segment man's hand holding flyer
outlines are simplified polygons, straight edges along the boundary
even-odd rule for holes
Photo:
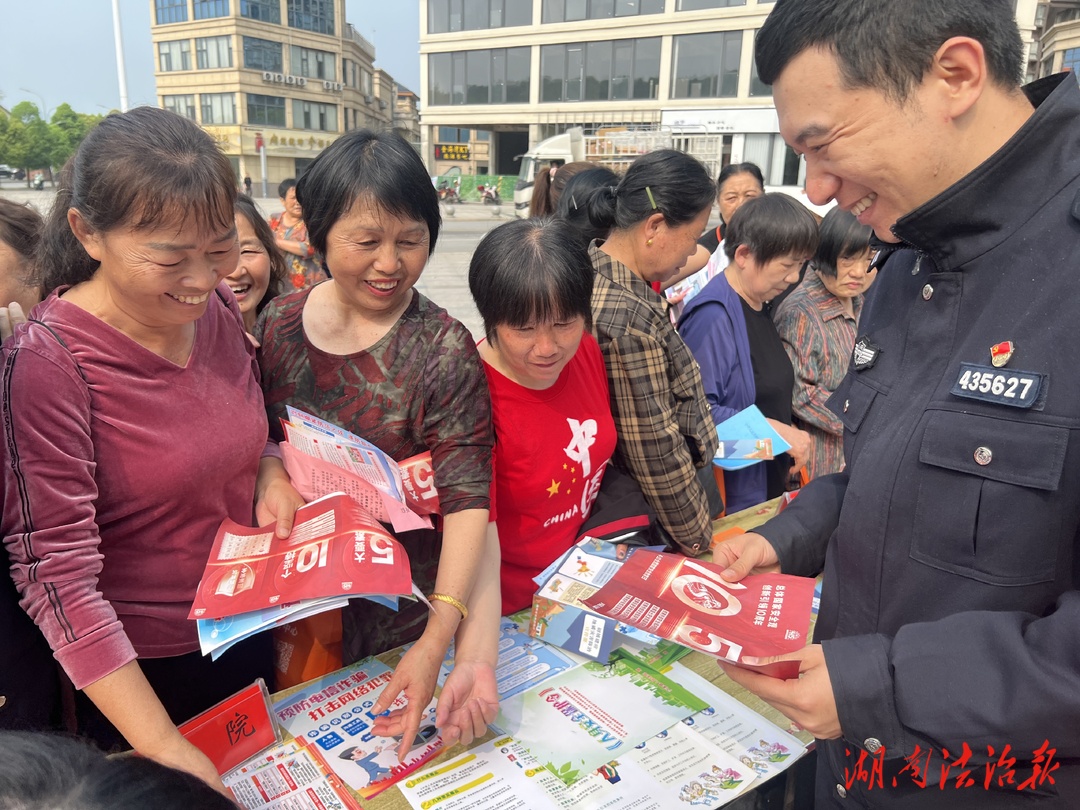
[[[815,579],[779,574],[751,575],[734,584],[721,578],[722,566],[676,555],[641,550],[626,561],[610,581],[583,602],[594,611],[659,636],[771,676],[785,679],[798,677],[798,662],[781,662],[762,667],[747,665],[743,659],[775,656],[798,650],[807,644]]]

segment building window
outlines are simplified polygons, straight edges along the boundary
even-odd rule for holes
[[[240,0],[240,16],[251,19],[280,25],[281,20],[279,0]]]
[[[482,50],[435,54],[429,55],[429,87],[432,105],[527,103],[529,99],[530,65],[530,47]]]
[[[738,73],[741,56],[742,31],[710,33],[674,36],[674,65],[671,98],[704,98],[735,97],[738,91]]]
[[[336,81],[336,56],[332,53],[291,45],[290,70],[292,74],[305,77],[332,81]]]
[[[293,128],[331,132],[338,132],[337,115],[337,105],[304,101],[299,99],[293,99]]]
[[[664,9],[664,0],[543,0],[542,15],[542,23],[553,23],[594,19],[604,19],[662,13]]]
[[[244,68],[266,71],[283,72],[282,43],[244,36],[243,40]]]
[[[532,23],[532,10],[533,0],[428,0],[428,33],[434,34],[465,30],[475,30],[528,25]]]
[[[162,97],[164,108],[192,120],[196,120],[195,105],[195,98],[193,94],[187,95],[166,95]]]
[[[190,44],[188,40],[158,42],[159,62],[159,69],[163,72],[167,72],[191,69],[190,50]]]
[[[468,143],[470,140],[470,130],[466,128],[458,128],[454,127],[440,126],[438,129],[438,141],[442,143]]]
[[[196,38],[196,60],[198,69],[210,69],[229,68],[233,67],[232,48],[232,36],[223,36]]]
[[[360,91],[366,96],[373,96],[373,74],[369,71],[365,69],[361,69],[360,80]]]
[[[541,50],[541,102],[596,101],[635,99],[657,99],[658,91],[661,40],[657,38],[648,38],[543,46]]]
[[[477,130],[475,133],[475,141],[490,141],[490,137],[491,133],[487,130]]]
[[[1080,47],[1064,50],[1061,70],[1074,72],[1080,82]]]
[[[200,97],[202,124],[209,124],[224,125],[237,123],[236,116],[235,97],[233,93],[202,93]]]
[[[247,94],[247,124],[277,126],[282,127],[286,126],[285,98],[256,94]]]
[[[746,5],[746,0],[678,0],[677,11],[705,10],[741,6]],[[758,0],[759,4],[763,0]]]
[[[334,0],[287,0],[288,23],[290,27],[328,35],[335,35]]]
[[[187,21],[187,0],[155,0],[156,22],[159,25],[173,23],[183,22]]]
[[[751,97],[772,96],[772,91],[771,86],[765,84],[759,77],[755,58],[751,57],[751,66],[750,85],[749,92]],[[755,30],[755,39],[757,33]]]
[[[800,176],[801,162],[798,156],[784,141],[780,134],[747,134],[745,138],[743,160],[754,163],[762,169],[766,185],[801,186]]]
[[[195,0],[194,5],[194,19],[197,20],[229,16],[229,0]]]

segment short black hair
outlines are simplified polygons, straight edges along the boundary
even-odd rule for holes
[[[192,774],[167,767],[149,759],[134,756],[109,758],[101,751],[82,741],[59,735],[27,732],[0,731],[0,746],[3,750],[4,767],[0,769],[0,808],[16,808],[20,810],[140,810],[149,806],[159,810],[235,810],[235,804]]]
[[[693,156],[671,149],[659,149],[641,156],[631,164],[617,186],[602,187],[591,195],[588,202],[588,216],[597,228],[628,230],[657,212],[661,213],[669,226],[678,226],[692,221],[706,209],[711,209],[716,193],[716,187],[704,166]]]
[[[952,36],[968,36],[983,44],[990,78],[1008,90],[1019,88],[1023,73],[1023,47],[1015,15],[1015,3],[1008,0],[794,0],[778,0],[756,37],[755,52],[758,75],[765,84],[773,84],[789,62],[808,48],[822,48],[836,55],[841,76],[849,87],[871,87],[902,104],[930,68],[937,49]]]
[[[867,249],[872,230],[869,226],[861,225],[853,214],[836,206],[824,216],[819,228],[819,243],[812,261],[815,270],[821,275],[832,277],[837,276],[837,261],[842,258],[847,258],[860,254]]]
[[[594,271],[585,245],[580,242],[570,224],[557,218],[534,218],[509,222],[490,231],[480,242],[473,254],[469,270],[469,286],[489,339],[493,342],[496,326],[522,327],[535,322],[555,322],[583,316],[587,330],[592,328],[591,301]]]
[[[720,193],[725,182],[732,177],[742,174],[751,174],[756,180],[764,193],[764,178],[761,169],[755,164],[751,162],[743,162],[741,163],[730,163],[721,170],[717,178],[716,185],[718,194]]]
[[[324,256],[327,251],[327,236],[333,225],[359,201],[368,200],[379,209],[397,217],[426,223],[429,231],[429,255],[434,251],[441,223],[438,197],[426,168],[416,151],[400,136],[394,133],[361,129],[346,133],[331,144],[309,165],[297,184],[297,197],[302,207],[310,244]]]
[[[758,263],[765,263],[775,258],[790,255],[813,256],[818,244],[818,229],[817,222],[807,208],[793,198],[783,193],[770,193],[747,201],[734,214],[725,234],[724,249],[729,260],[733,260],[737,249],[741,245],[745,245]]]
[[[290,189],[296,187],[298,183],[295,178],[287,178],[279,183],[278,190],[278,197],[284,200],[289,190]]]

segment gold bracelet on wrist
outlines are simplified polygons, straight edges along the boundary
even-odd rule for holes
[[[432,593],[428,598],[432,601],[439,601],[444,602],[452,606],[460,612],[463,621],[468,618],[468,609],[466,605],[455,597],[446,594],[438,593]]]

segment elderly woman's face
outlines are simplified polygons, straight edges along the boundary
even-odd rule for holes
[[[411,299],[411,290],[423,271],[429,256],[429,231],[426,222],[402,218],[385,211],[367,199],[359,199],[330,229],[327,236],[326,264],[342,297],[366,315],[375,316],[403,311]]]
[[[183,325],[197,320],[206,310],[208,301],[217,285],[236,268],[238,250],[235,224],[231,221],[208,232],[192,219],[139,229],[124,225],[102,232],[88,232],[78,224],[78,215],[73,209],[69,217],[76,235],[89,255],[101,264],[94,276],[108,287],[110,305],[141,326],[155,328]]]
[[[733,215],[746,201],[763,195],[764,191],[754,175],[747,172],[743,172],[733,175],[726,180],[720,188],[718,194],[718,202],[721,218],[726,223],[730,223]]]
[[[836,277],[831,277],[821,273],[821,280],[826,289],[838,298],[844,299],[853,298],[865,292],[869,287],[873,275],[868,273],[869,263],[874,255],[869,246],[865,250],[853,255],[839,257],[836,263],[837,269]]]

